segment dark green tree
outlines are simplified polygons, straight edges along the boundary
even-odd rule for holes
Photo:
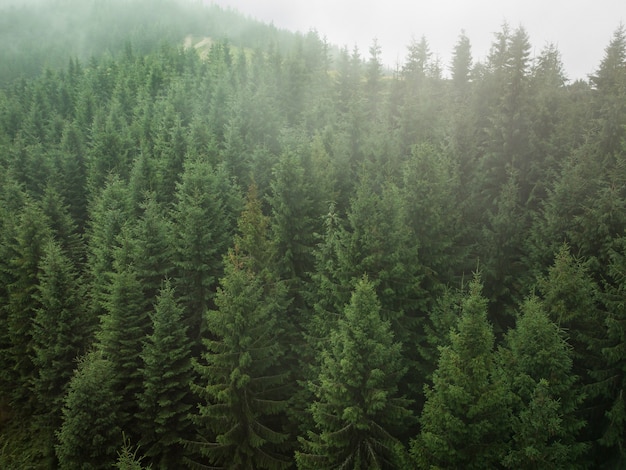
[[[129,231],[128,235],[131,239],[131,243],[134,245],[132,262],[136,269],[138,278],[141,283],[145,298],[150,306],[154,302],[162,286],[163,280],[171,274],[174,268],[172,260],[174,256],[171,240],[173,228],[163,205],[158,203],[155,194],[148,193],[139,208],[142,213],[136,224],[126,226]]]
[[[601,351],[606,333],[604,319],[605,315],[602,311],[600,289],[589,273],[589,263],[573,256],[568,245],[564,243],[555,256],[554,263],[548,269],[547,275],[539,280],[538,286],[542,299],[543,307],[552,321],[568,332],[568,343],[572,348],[573,374],[579,377],[585,396],[589,398],[597,396],[597,378],[593,377],[593,371],[603,370],[603,360]],[[595,421],[589,415],[586,420]]]
[[[319,377],[310,384],[315,397],[310,409],[316,428],[300,438],[301,450],[296,453],[297,468],[407,468],[408,460],[405,448],[398,438],[406,429],[411,422],[410,400],[400,397],[398,391],[398,384],[406,371],[402,359],[400,343],[395,342],[389,321],[383,321],[373,283],[364,277],[357,283],[350,302],[345,308],[344,315],[339,321],[337,329],[332,330],[327,348],[322,352]]]
[[[432,379],[433,384],[425,388],[426,400],[421,417],[421,433],[411,442],[411,453],[417,466],[421,468],[466,468],[480,469],[497,467],[506,452],[509,437],[511,396],[506,383],[497,364],[494,349],[494,336],[492,327],[487,318],[487,300],[481,295],[482,285],[479,277],[475,276],[470,285],[456,329],[450,333],[450,344],[440,347],[440,357]]]
[[[62,188],[61,193],[64,199],[69,204],[69,212],[77,226],[78,233],[84,233],[86,226],[88,217],[88,213],[87,183],[86,152],[85,137],[81,131],[77,123],[73,122],[65,125],[60,145],[62,156],[61,165],[61,169],[63,177],[61,181]]]
[[[241,200],[236,187],[223,169],[214,169],[206,162],[198,160],[186,163],[180,184],[177,189],[176,202],[173,213],[174,229],[172,236],[172,242],[175,250],[174,257],[173,284],[180,298],[180,304],[184,309],[184,321],[187,326],[190,337],[198,340],[204,328],[203,321],[206,311],[213,306],[214,293],[219,279],[223,273],[223,258],[231,241],[235,226],[236,217],[241,207]]]
[[[578,440],[578,434],[585,424],[577,412],[585,397],[577,383],[579,378],[572,373],[572,352],[562,330],[550,320],[539,300],[534,296],[525,302],[514,329],[507,334],[506,345],[499,353],[502,368],[509,381],[510,387],[515,397],[513,407],[511,448],[501,462],[507,467],[519,469],[554,468],[566,469],[585,467],[581,458],[586,450],[586,445]]]
[[[97,346],[105,360],[109,362],[114,372],[114,391],[121,398],[120,408],[110,410],[116,418],[116,423],[136,441],[139,432],[137,395],[143,390],[143,381],[141,352],[143,341],[151,332],[151,323],[148,315],[147,300],[143,295],[142,287],[134,266],[120,263],[110,275],[111,279],[108,289],[106,312],[101,317],[100,328],[97,334]],[[118,251],[125,249],[121,247]]]
[[[119,244],[119,235],[131,216],[130,199],[128,193],[127,185],[117,177],[113,176],[108,179],[106,184],[90,205],[90,220],[86,236],[88,247],[88,266],[90,285],[91,308],[96,316],[103,314],[106,310],[107,289],[110,281],[109,275],[113,270],[114,250]]]
[[[192,388],[201,399],[195,421],[201,440],[189,443],[189,447],[200,455],[200,461],[205,459],[212,468],[256,468],[273,469],[289,467],[287,440],[289,436],[276,426],[277,416],[285,411],[287,404],[285,393],[287,375],[280,365],[285,352],[279,320],[285,307],[285,287],[280,283],[270,282],[253,269],[255,260],[235,246],[226,259],[226,270],[215,300],[218,310],[205,313],[210,339],[203,339],[204,351],[195,366],[201,382]],[[192,467],[204,468],[200,462],[189,461]]]
[[[83,355],[91,343],[94,324],[88,317],[88,313],[84,302],[85,291],[73,265],[56,242],[50,241],[46,247],[40,265],[39,280],[37,298],[40,305],[33,319],[32,335],[34,352],[33,363],[38,373],[33,380],[33,389],[38,401],[39,415],[38,426],[48,432],[50,437],[50,445],[54,442],[54,431],[60,427],[63,401],[78,358]],[[54,456],[54,450],[50,448],[50,455]]]
[[[177,304],[171,284],[167,282],[161,290],[151,317],[152,323],[152,333],[144,342],[141,355],[143,362],[143,390],[137,395],[140,411],[138,415],[141,438],[139,442],[146,460],[158,468],[169,469],[181,465],[183,453],[183,440],[192,438],[189,414],[191,409],[190,384],[193,379],[191,359],[191,344],[186,333],[186,327],[182,321],[182,310]]]
[[[82,237],[78,231],[78,227],[69,212],[69,207],[65,202],[64,198],[55,188],[53,184],[49,183],[46,187],[41,202],[41,206],[43,211],[47,217],[54,236],[63,249],[66,256],[68,256],[77,269],[82,269],[85,262],[86,253]]]
[[[116,379],[113,364],[102,357],[100,352],[94,351],[82,358],[70,383],[63,410],[63,422],[57,436],[59,442],[55,449],[59,464],[59,468],[68,470],[78,468],[90,470],[110,469],[115,460],[116,450],[120,448],[122,439],[122,431],[115,410],[120,406],[121,396],[115,388]]]
[[[626,277],[626,240],[623,236],[617,240],[609,271],[615,283],[607,288],[607,300],[608,310],[605,320],[608,342],[602,350],[602,354],[605,360],[607,371],[600,376],[604,378],[603,385],[605,390],[604,399],[609,405],[605,413],[605,424],[600,441],[601,445],[609,448],[612,455],[611,461],[618,467],[626,464],[626,397],[624,391],[626,387],[626,309],[623,302],[624,290],[624,281]]]
[[[32,383],[37,375],[37,369],[33,363],[35,356],[33,333],[33,321],[41,304],[38,298],[39,282],[42,261],[48,244],[52,236],[47,219],[38,205],[32,201],[27,201],[20,214],[11,248],[10,261],[11,281],[7,288],[9,295],[7,309],[7,322],[6,326],[10,343],[8,354],[9,383],[11,383],[11,400],[15,410],[31,412],[36,409],[36,399],[32,389]]]

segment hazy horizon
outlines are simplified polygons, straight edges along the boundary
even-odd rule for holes
[[[205,3],[235,8],[242,13],[280,28],[304,32],[315,30],[330,42],[339,46],[358,47],[363,57],[367,57],[369,47],[376,38],[382,49],[385,64],[391,68],[403,63],[407,48],[413,38],[419,40],[422,35],[428,39],[433,57],[439,56],[443,70],[448,70],[452,51],[462,30],[471,40],[474,61],[485,59],[495,34],[506,21],[513,30],[521,25],[528,31],[532,47],[531,55],[536,57],[547,44],[554,43],[560,51],[567,76],[572,80],[584,79],[596,70],[615,31],[626,17],[626,2],[614,0],[597,0],[591,9],[585,1],[551,2],[535,0],[498,2],[487,0],[464,2],[453,0],[440,0],[427,6],[399,0],[378,1],[322,0],[311,2],[300,0],[204,0]]]

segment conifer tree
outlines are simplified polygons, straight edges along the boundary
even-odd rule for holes
[[[5,174],[0,176],[0,309],[0,324],[7,325],[7,327],[0,329],[0,395],[3,401],[7,401],[14,383],[13,378],[13,372],[14,359],[12,355],[10,335],[8,327],[10,292],[10,284],[15,281],[15,273],[12,268],[11,260],[14,255],[14,241],[19,223],[18,215],[24,203],[24,194],[20,185]]]
[[[458,38],[454,47],[451,71],[454,88],[459,97],[463,97],[463,95],[467,93],[469,82],[472,63],[471,46],[469,38],[466,35],[464,31],[462,31]]]
[[[87,470],[110,469],[115,460],[116,451],[121,445],[122,435],[118,415],[114,412],[120,405],[122,397],[115,388],[116,379],[113,364],[104,358],[100,352],[96,351],[87,354],[80,362],[70,383],[63,410],[63,422],[57,436],[59,442],[56,449],[60,469],[67,470],[79,468]]]
[[[271,283],[253,270],[254,262],[236,246],[229,254],[226,260],[225,274],[215,300],[218,310],[208,312],[206,316],[207,326],[212,339],[203,339],[205,349],[196,365],[200,383],[193,388],[202,400],[195,421],[202,441],[190,442],[188,447],[207,459],[211,468],[252,468],[277,469],[290,467],[285,444],[289,436],[275,427],[276,417],[286,409],[287,404],[284,387],[288,377],[280,365],[284,353],[281,328],[278,320],[285,306],[285,290],[283,284]],[[203,468],[199,462],[189,461],[191,466]]]
[[[568,343],[572,347],[573,373],[579,377],[583,388],[583,394],[588,397],[597,396],[597,379],[593,377],[593,371],[601,370],[603,362],[601,351],[605,330],[600,301],[600,289],[590,276],[588,263],[571,255],[569,245],[563,244],[555,256],[553,265],[548,268],[547,276],[539,280],[538,285],[543,301],[543,307],[553,322],[568,332]]]
[[[118,457],[116,463],[113,465],[119,470],[143,470],[147,467],[143,467],[142,463],[143,457],[138,455],[139,451],[139,447],[134,448],[128,438],[123,433],[123,445],[120,451],[118,451]],[[153,469],[150,465],[147,469]]]
[[[223,257],[232,239],[236,215],[240,209],[240,198],[236,188],[223,169],[214,169],[207,163],[201,160],[186,162],[180,185],[177,188],[176,203],[173,213],[173,218],[175,230],[172,234],[174,249],[174,261],[173,282],[184,309],[184,321],[187,326],[190,337],[198,340],[204,328],[203,321],[206,310],[212,308],[215,288],[223,272]]]
[[[64,253],[73,263],[77,269],[81,269],[85,260],[85,248],[82,238],[78,232],[78,228],[71,216],[68,208],[62,196],[51,182],[46,187],[41,203],[42,209],[47,217],[54,236],[63,249]]]
[[[426,400],[421,417],[421,433],[411,442],[411,453],[418,468],[457,468],[480,469],[497,467],[506,450],[510,423],[509,409],[511,402],[510,392],[498,369],[494,352],[494,334],[487,318],[487,300],[481,295],[482,285],[479,277],[475,276],[470,286],[456,330],[450,333],[450,344],[440,347],[440,357],[432,379],[433,384],[425,388]]]
[[[143,341],[151,332],[151,327],[146,300],[143,295],[142,287],[133,266],[121,264],[111,275],[111,281],[107,297],[106,312],[101,318],[100,329],[97,333],[97,345],[104,359],[108,361],[114,372],[114,389],[121,399],[121,406],[119,410],[111,410],[111,413],[116,415],[116,423],[136,441],[136,435],[139,431],[137,414],[139,409],[136,397],[143,390],[142,360],[140,355]]]
[[[272,210],[271,218],[273,235],[279,254],[279,264],[281,275],[284,279],[297,283],[307,279],[313,267],[313,235],[316,226],[315,219],[317,212],[313,191],[300,155],[293,152],[289,152],[282,155],[274,170],[271,195],[269,199]]]
[[[580,459],[586,449],[586,444],[577,441],[578,434],[586,423],[578,417],[577,409],[585,397],[577,386],[578,377],[572,373],[572,353],[561,329],[549,319],[538,299],[530,298],[524,304],[515,328],[508,333],[505,348],[500,351],[500,359],[504,374],[509,377],[509,385],[515,397],[513,407],[511,448],[503,459],[503,464],[508,468],[522,469],[547,468],[578,468],[582,465]]]
[[[186,326],[181,322],[182,310],[178,305],[174,296],[174,291],[168,281],[161,290],[152,317],[152,333],[144,342],[141,355],[143,362],[143,388],[137,397],[140,409],[138,426],[142,436],[139,444],[145,457],[158,468],[169,469],[181,464],[183,452],[182,441],[191,438],[189,412],[191,408],[190,387],[193,378],[191,360],[191,344],[186,334]]]
[[[64,398],[78,357],[82,356],[91,342],[94,324],[90,322],[83,301],[85,292],[74,267],[57,242],[50,241],[46,247],[41,262],[37,298],[40,305],[33,320],[33,341],[34,355],[33,362],[38,372],[33,383],[33,388],[38,399],[41,417],[39,425],[43,429],[49,429],[51,437],[61,423],[61,412]]]
[[[611,265],[609,269],[614,284],[607,288],[606,302],[608,309],[605,321],[608,343],[601,349],[606,365],[606,370],[602,375],[605,401],[609,403],[605,413],[605,426],[599,441],[602,446],[609,448],[612,455],[612,460],[617,468],[626,464],[626,316],[626,309],[623,301],[626,276],[626,238],[620,237],[616,242],[616,247],[613,253]]]
[[[623,152],[622,142],[625,135],[624,126],[626,122],[626,107],[623,102],[624,92],[626,85],[626,26],[622,23],[613,34],[611,41],[605,50],[605,54],[599,68],[594,75],[589,78],[598,91],[597,97],[599,115],[596,123],[600,128],[599,143],[602,156]]]
[[[91,307],[96,317],[106,312],[107,290],[110,282],[109,273],[113,272],[114,254],[115,249],[119,244],[119,236],[124,226],[130,218],[131,211],[130,206],[130,200],[126,184],[117,177],[111,176],[104,187],[94,199],[90,208],[90,219],[87,233],[88,249],[88,266],[90,277]]]
[[[366,277],[357,283],[350,302],[346,307],[337,329],[333,330],[327,348],[322,352],[320,376],[310,384],[316,398],[310,409],[316,428],[300,439],[302,449],[296,453],[297,468],[407,468],[406,452],[398,437],[405,430],[412,416],[409,410],[410,401],[398,395],[398,384],[406,371],[401,356],[401,343],[395,342],[389,321],[382,320],[379,303],[373,285]]]
[[[10,268],[13,279],[7,288],[9,296],[7,308],[7,322],[6,326],[10,343],[8,355],[10,381],[13,385],[12,390],[12,401],[15,408],[33,411],[35,407],[35,397],[32,390],[32,383],[38,372],[33,363],[35,356],[33,336],[33,321],[41,305],[38,299],[38,292],[40,268],[46,247],[52,236],[47,219],[37,204],[28,200],[20,213],[14,241],[11,248]]]
[[[61,150],[62,154],[61,169],[63,177],[61,181],[61,192],[65,200],[69,206],[69,212],[77,226],[78,233],[83,233],[86,227],[88,215],[88,203],[86,183],[86,163],[85,159],[86,149],[84,143],[84,136],[80,130],[79,126],[75,121],[64,126],[61,144]]]
[[[158,295],[164,279],[173,271],[173,250],[171,240],[172,229],[170,221],[164,214],[165,211],[163,205],[158,203],[155,194],[149,193],[139,207],[142,213],[137,223],[132,226],[128,226],[130,241],[134,246],[132,262],[135,267],[144,292],[144,296],[150,308]]]
[[[453,158],[436,149],[433,145],[421,144],[414,147],[403,169],[400,194],[406,215],[406,224],[411,231],[410,235],[418,247],[419,262],[424,268],[426,275],[422,283],[433,297],[444,285],[455,282],[454,275],[463,269],[465,252],[459,247],[463,230],[460,226],[461,212],[458,202],[458,193],[460,189],[460,177],[457,165]]]

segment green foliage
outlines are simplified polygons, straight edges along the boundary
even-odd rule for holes
[[[289,436],[276,427],[275,417],[283,412],[287,405],[283,391],[288,376],[280,366],[285,346],[281,341],[282,332],[279,319],[285,307],[285,289],[283,284],[266,282],[261,275],[253,271],[254,262],[236,247],[227,255],[225,275],[221,281],[215,302],[218,310],[206,312],[207,329],[212,338],[203,340],[204,350],[196,366],[201,382],[193,389],[202,399],[196,421],[202,440],[189,443],[189,447],[208,460],[211,466],[219,468],[259,468],[272,469],[289,467],[285,443]]]
[[[437,366],[432,378],[432,385],[425,388],[426,400],[421,417],[421,433],[411,442],[411,453],[418,468],[462,467],[467,468],[489,468],[497,466],[507,446],[512,398],[496,362],[494,350],[494,336],[491,325],[487,319],[487,300],[481,295],[482,285],[479,277],[475,276],[469,287],[469,292],[463,303],[463,310],[456,329],[450,333],[450,344],[440,347],[440,355]]]
[[[521,314],[514,329],[508,333],[505,348],[499,352],[503,373],[509,377],[509,383],[517,401],[513,408],[514,416],[511,421],[513,434],[511,448],[502,461],[507,468],[536,468],[540,467],[567,468],[578,468],[584,466],[580,460],[586,449],[586,444],[577,441],[578,434],[586,423],[578,417],[577,410],[585,397],[576,386],[578,377],[572,373],[572,351],[565,339],[563,331],[549,319],[542,305],[537,298],[530,298],[523,304]]]
[[[60,469],[82,468],[91,470],[111,468],[115,458],[115,453],[120,446],[121,434],[118,414],[113,411],[119,408],[122,397],[115,389],[116,373],[113,363],[103,357],[100,352],[95,351],[87,354],[80,362],[70,383],[63,410],[63,423],[57,435],[59,444],[55,447]]]
[[[144,457],[138,457],[139,447],[133,449],[130,440],[123,433],[123,445],[120,451],[118,451],[118,458],[114,466],[119,470],[143,470],[145,467],[140,464]]]
[[[241,206],[240,198],[237,189],[222,169],[213,169],[206,161],[198,160],[187,163],[177,190],[173,219],[177,231],[172,234],[172,243],[174,247],[174,286],[181,296],[181,305],[185,310],[185,322],[192,338],[198,339],[204,328],[202,324],[205,312],[212,307],[214,292],[218,280],[224,271],[222,258],[226,252],[234,232],[235,218]]]
[[[359,461],[358,442],[377,442],[402,461],[403,447],[413,436],[413,456],[419,465],[445,467],[624,466],[624,235],[626,231],[626,78],[624,26],[618,27],[590,80],[568,83],[557,47],[548,44],[534,58],[526,30],[502,25],[484,62],[472,59],[469,38],[458,36],[448,77],[424,36],[408,45],[406,62],[388,71],[376,40],[364,58],[358,48],[338,50],[315,33],[293,34],[202,2],[65,0],[0,7],[0,63],[0,360],[0,468],[55,468],[54,445],[62,468],[111,466],[120,448],[129,466],[138,464],[134,450],[119,439],[122,427],[156,468],[182,466],[181,438],[200,465],[289,466],[297,434],[303,438],[299,465],[324,466],[330,453],[343,462]],[[422,427],[364,410],[366,398],[381,406],[394,400],[400,410],[422,411]],[[474,280],[466,297],[464,279],[477,265],[483,274],[484,295]],[[76,368],[75,358],[95,341],[95,351]],[[353,376],[380,369],[359,389]],[[202,404],[193,422],[185,417],[194,401]],[[353,293],[365,313],[354,319]],[[242,189],[253,182],[243,214]],[[357,358],[360,345],[376,351]],[[554,323],[567,333],[568,350]],[[200,396],[190,398],[190,381]],[[264,460],[266,450],[278,460]]]
[[[296,453],[297,468],[406,468],[406,451],[398,438],[411,421],[410,400],[398,396],[398,384],[406,371],[402,360],[400,343],[395,342],[390,323],[381,319],[381,308],[372,283],[366,277],[357,283],[351,300],[337,326],[331,333],[329,343],[322,353],[319,377],[309,384],[315,397],[310,409],[316,428],[300,438],[301,450]]]
[[[181,322],[182,312],[175,299],[173,289],[168,281],[161,290],[151,317],[152,323],[152,333],[144,342],[141,355],[143,362],[143,388],[137,397],[140,409],[138,426],[142,437],[140,443],[146,458],[154,464],[156,468],[172,468],[182,461],[182,441],[191,437],[191,423],[188,416],[192,408],[189,385],[193,379],[191,359],[191,344],[187,336],[185,324]]]
[[[41,306],[37,296],[39,283],[40,266],[47,246],[52,236],[46,217],[36,203],[28,201],[20,213],[10,254],[10,265],[12,277],[7,287],[8,299],[6,321],[9,343],[6,353],[6,361],[5,366],[9,376],[11,400],[16,411],[32,412],[36,407],[32,390],[32,380],[37,376],[37,369],[33,363],[35,355],[32,324],[37,311]]]
[[[38,292],[36,296],[40,306],[36,311],[33,321],[32,334],[34,354],[33,362],[38,372],[33,381],[33,386],[39,402],[40,412],[44,417],[39,424],[44,428],[49,427],[52,433],[60,424],[61,411],[68,384],[71,378],[76,359],[84,354],[91,341],[91,334],[95,325],[90,321],[83,303],[84,289],[74,267],[57,243],[50,241],[46,247],[40,265]]]
[[[105,312],[100,319],[100,328],[96,335],[98,348],[101,352],[103,357],[110,365],[114,374],[114,389],[121,399],[121,408],[110,410],[115,416],[115,422],[132,436],[137,432],[137,415],[139,407],[135,397],[143,390],[143,381],[141,351],[142,342],[151,332],[151,325],[146,306],[146,300],[143,296],[141,284],[132,265],[123,265],[111,274],[111,279]]]

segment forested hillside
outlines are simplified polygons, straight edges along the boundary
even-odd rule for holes
[[[344,48],[338,53],[316,33],[293,34],[257,23],[228,10],[165,0],[148,2],[57,0],[47,10],[13,7],[0,13],[0,315],[0,468],[127,469],[133,468],[326,469],[500,468],[523,469],[625,468],[626,459],[626,28],[609,31],[603,60],[585,81],[567,81],[557,48],[550,44],[534,57],[526,30],[502,25],[484,62],[473,61],[470,39],[460,34],[449,67],[435,60],[425,37],[408,45],[407,60],[393,73],[386,73],[376,41],[368,51]],[[21,26],[47,21],[35,11],[68,20],[57,36],[48,30],[37,45]],[[184,44],[188,36],[212,39],[206,55]],[[88,21],[69,34],[79,3]],[[9,51],[8,34],[20,38]]]

